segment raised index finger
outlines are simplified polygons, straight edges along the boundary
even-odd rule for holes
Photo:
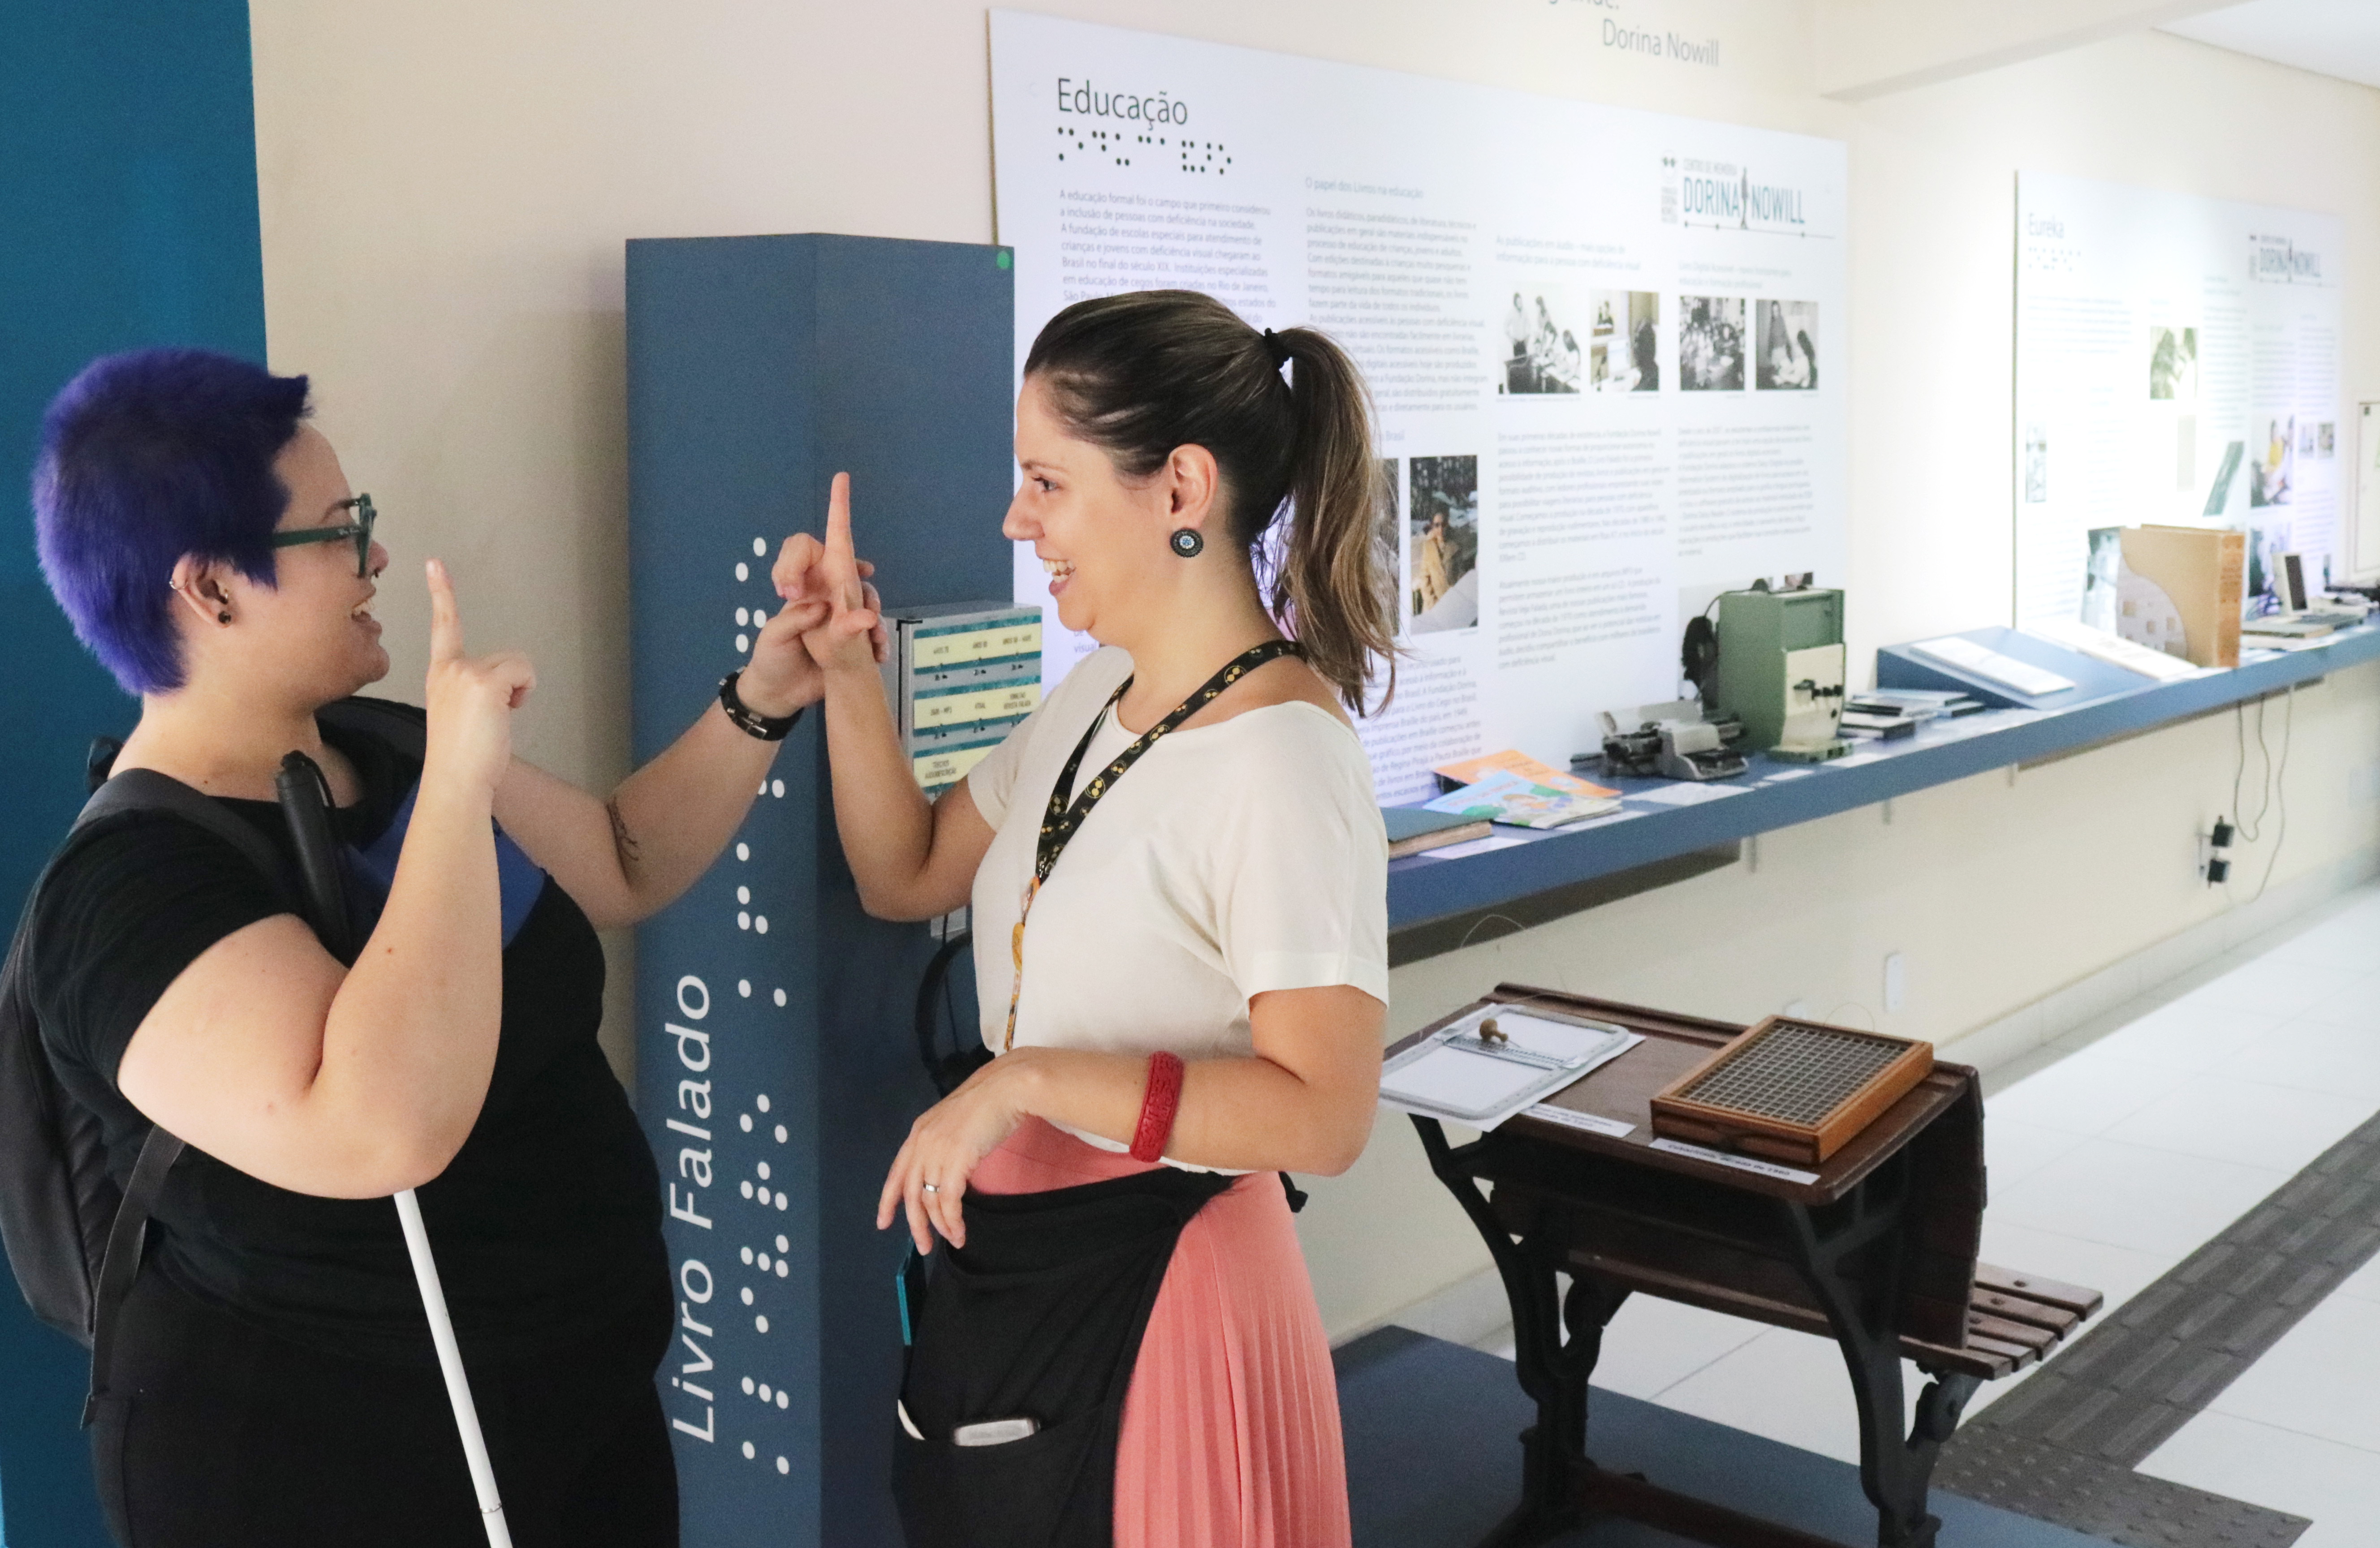
[[[842,589],[841,605],[847,610],[859,608],[862,604],[851,530],[849,490],[850,482],[848,473],[836,473],[832,483],[825,542],[826,559],[825,572],[830,583]]]
[[[442,561],[434,558],[427,561],[426,573],[431,606],[431,658],[433,662],[459,659],[463,655],[463,631],[449,575]]]

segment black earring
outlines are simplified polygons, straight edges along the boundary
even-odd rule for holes
[[[226,610],[219,612],[218,621],[220,624],[227,626],[232,623],[232,614]]]
[[[1202,535],[1196,529],[1185,527],[1173,531],[1170,540],[1172,549],[1178,555],[1185,559],[1196,557],[1203,551],[1204,542]]]

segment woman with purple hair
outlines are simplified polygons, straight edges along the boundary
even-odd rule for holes
[[[736,830],[791,721],[821,688],[799,635],[827,615],[824,603],[795,595],[679,742],[601,800],[515,757],[509,723],[536,683],[522,655],[468,656],[449,576],[429,562],[432,639],[422,744],[326,727],[316,716],[389,671],[373,610],[386,555],[329,441],[307,423],[307,381],[198,350],[152,350],[98,360],[49,409],[32,493],[43,572],[79,636],[142,707],[114,768],[151,768],[204,792],[296,861],[274,791],[284,755],[300,750],[323,769],[356,884],[377,915],[352,966],[334,959],[234,845],[169,813],[127,812],[79,828],[47,876],[27,923],[32,1001],[60,1083],[99,1118],[119,1183],[153,1123],[188,1143],[163,1189],[91,1428],[98,1486],[113,1531],[127,1545],[469,1544],[482,1523],[389,1194],[419,1188],[514,1536],[521,1544],[671,1544],[678,1539],[674,1472],[651,1376],[674,1324],[652,1159],[597,1043],[605,965],[595,932],[644,919],[686,889]]]

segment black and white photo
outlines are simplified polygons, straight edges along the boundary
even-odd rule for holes
[[[1742,297],[1682,296],[1678,357],[1682,389],[1688,391],[1742,391],[1744,387],[1744,336],[1745,301]]]
[[[1591,319],[1588,349],[1587,381],[1593,391],[1604,393],[1657,392],[1661,384],[1658,351],[1660,300],[1658,291],[1597,291],[1590,294]]]
[[[1818,384],[1816,341],[1818,333],[1818,308],[1815,302],[1763,299],[1755,304],[1756,328],[1755,385],[1758,391],[1815,390]]]
[[[1577,393],[1580,390],[1585,370],[1584,349],[1577,335],[1582,326],[1564,291],[1559,287],[1535,283],[1512,292],[1500,327],[1506,352],[1500,390],[1516,394]]]

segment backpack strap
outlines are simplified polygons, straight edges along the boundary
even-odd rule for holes
[[[194,788],[155,770],[137,768],[113,776],[91,796],[78,817],[69,837],[105,817],[133,811],[159,811],[189,822],[231,845],[254,868],[265,877],[285,903],[293,901],[285,866],[278,852],[261,832]]]
[[[91,1300],[91,1378],[81,1418],[84,1428],[91,1424],[99,1400],[108,1390],[115,1323],[140,1265],[147,1225],[170,1170],[186,1148],[184,1141],[154,1124],[143,1142],[112,1223]],[[291,890],[281,856],[261,832],[194,788],[155,770],[138,768],[114,775],[93,794],[78,817],[69,837],[111,816],[135,811],[158,811],[188,821],[232,845],[288,903]]]
[[[357,696],[336,701],[317,710],[316,721],[345,731],[376,737],[416,764],[424,760],[426,746],[426,712],[419,707],[392,700]]]
[[[93,1298],[91,1380],[80,1422],[85,1429],[92,1423],[99,1400],[108,1390],[116,1318],[131,1288],[141,1260],[147,1224],[169,1171],[185,1149],[185,1142],[154,1124],[144,1140],[112,1226]]]
[[[170,1170],[187,1147],[182,1140],[154,1124],[143,1143],[112,1222],[91,1300],[91,1378],[81,1421],[87,1429],[109,1385],[115,1322],[140,1268],[148,1224]],[[278,851],[261,832],[193,787],[152,769],[134,768],[105,778],[79,815],[67,840],[105,817],[133,811],[159,811],[190,823],[230,844],[269,883],[286,908],[312,922],[306,897],[295,884]],[[421,709],[391,701],[352,697],[324,707],[318,716],[339,727],[377,736],[417,762],[424,756],[427,717]],[[91,773],[103,775],[117,749],[93,745]]]

